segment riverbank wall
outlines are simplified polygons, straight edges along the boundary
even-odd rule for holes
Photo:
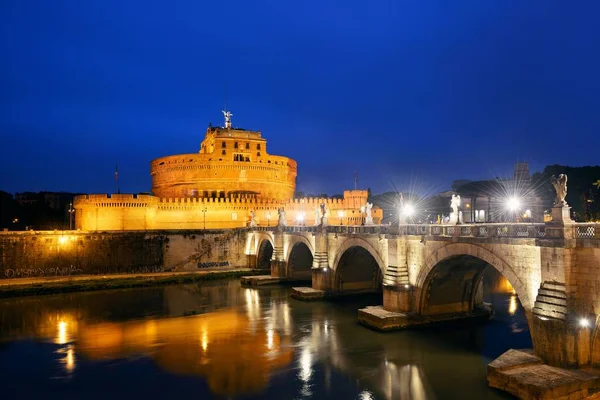
[[[229,230],[141,231],[88,232],[78,231],[44,231],[0,232],[0,279],[107,274],[123,274],[150,273],[168,271],[196,271],[208,268],[223,267],[247,267],[248,261],[244,251],[247,229],[231,229]]]

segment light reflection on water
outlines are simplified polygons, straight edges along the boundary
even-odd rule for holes
[[[13,299],[0,302],[0,372],[6,379],[5,391],[23,392],[24,382],[36,381],[25,390],[45,392],[90,391],[89,376],[94,375],[94,391],[117,394],[126,390],[109,377],[115,368],[125,375],[128,386],[138,378],[153,396],[168,394],[171,387],[181,385],[180,379],[189,378],[197,397],[292,398],[409,399],[443,399],[460,389],[466,398],[505,398],[503,394],[488,388],[485,379],[485,364],[510,347],[526,347],[528,340],[527,324],[515,295],[496,293],[490,299],[499,309],[497,317],[487,325],[446,327],[384,334],[371,331],[356,324],[356,310],[364,305],[381,303],[380,296],[371,296],[335,303],[304,303],[289,299],[289,288],[246,289],[232,280],[195,285]],[[22,370],[6,366],[18,364],[18,357],[31,349],[21,349],[26,338],[55,347],[36,346],[33,351],[42,359],[49,360],[59,366],[59,370],[27,366]],[[51,376],[69,377],[60,387],[51,382]],[[145,359],[152,365],[139,377]]]

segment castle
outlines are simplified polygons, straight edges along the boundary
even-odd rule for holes
[[[90,231],[136,230],[211,229],[237,228],[255,224],[260,226],[277,225],[279,218],[279,209],[284,209],[286,225],[317,225],[321,222],[322,206],[326,209],[326,222],[331,225],[360,225],[366,221],[367,213],[365,208],[368,194],[366,190],[345,190],[343,199],[321,198],[293,198],[296,184],[297,164],[291,158],[267,154],[267,140],[261,136],[261,132],[231,127],[231,112],[225,110],[225,127],[208,127],[198,153],[173,155],[159,158],[151,161],[152,195],[140,194],[90,194],[77,196],[74,201],[76,229]],[[383,216],[380,208],[372,208],[371,213],[374,224],[380,223]]]

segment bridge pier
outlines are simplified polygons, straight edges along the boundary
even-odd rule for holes
[[[296,287],[292,288],[292,297],[301,300],[316,300],[323,299],[332,289],[332,279],[331,275],[333,271],[329,268],[328,253],[328,236],[326,231],[320,230],[314,234],[315,249],[311,271],[311,287]]]
[[[413,307],[414,287],[408,284],[399,284],[395,285],[383,285],[383,309],[390,312],[397,313],[409,313],[413,312]]]

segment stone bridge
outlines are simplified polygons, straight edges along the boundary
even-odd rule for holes
[[[482,297],[482,278],[484,270],[491,266],[501,273],[512,285],[526,312],[535,353],[549,365],[577,368],[600,365],[600,224],[517,224],[362,226],[337,226],[317,227],[295,226],[254,228],[247,237],[246,252],[251,264],[271,269],[271,278],[312,281],[312,288],[293,288],[296,296],[318,298],[358,292],[383,291],[383,306],[359,310],[359,320],[368,325],[382,329],[394,328],[440,320],[477,315],[485,310]]]

